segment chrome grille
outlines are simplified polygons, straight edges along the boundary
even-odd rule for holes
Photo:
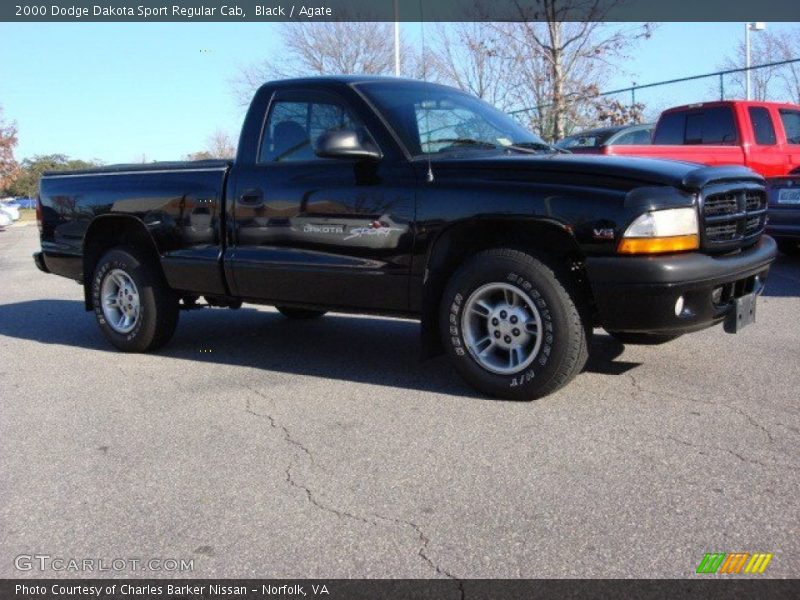
[[[746,202],[746,210],[750,212],[762,209],[766,200],[766,195],[763,191],[748,190],[745,192]]]
[[[736,212],[738,208],[738,202],[735,194],[731,193],[712,194],[706,199],[705,206],[705,216],[712,216],[728,214],[732,214]]]
[[[718,184],[707,187],[701,198],[701,213],[703,217],[703,244],[706,249],[718,251],[729,251],[755,241],[764,230],[766,218],[766,193],[763,187],[753,184]]]
[[[745,230],[746,234],[750,234],[759,229],[762,225],[762,216],[756,216],[754,217],[749,217],[746,222]]]
[[[719,225],[710,225],[706,227],[706,237],[718,241],[728,241],[736,239],[737,233],[737,228],[736,224],[723,224]]]

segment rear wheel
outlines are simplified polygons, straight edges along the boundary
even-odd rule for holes
[[[666,343],[680,337],[680,335],[640,333],[636,332],[630,332],[608,331],[610,335],[619,341],[624,344],[637,345],[658,345]]]
[[[568,274],[558,272],[530,254],[511,249],[492,249],[477,254],[466,262],[453,276],[447,286],[441,304],[440,323],[443,342],[453,363],[463,377],[474,387],[487,394],[505,399],[530,400],[549,394],[563,386],[582,370],[587,358],[587,335],[578,306],[578,295]]]
[[[292,307],[280,306],[276,306],[277,310],[287,318],[299,320],[306,320],[318,318],[326,314],[326,311],[305,309]]]
[[[102,332],[111,343],[121,350],[131,352],[146,352],[161,347],[172,337],[178,322],[178,296],[165,285],[157,268],[144,258],[134,249],[120,247],[108,251],[97,264],[92,282],[92,294],[95,316]]]
[[[800,256],[800,242],[793,240],[781,240],[777,242],[779,250],[784,254],[790,256]]]

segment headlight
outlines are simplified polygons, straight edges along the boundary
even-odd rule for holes
[[[624,254],[646,254],[684,251],[697,249],[699,245],[699,232],[696,208],[678,208],[664,210],[650,211],[640,216],[626,229],[617,251]]]

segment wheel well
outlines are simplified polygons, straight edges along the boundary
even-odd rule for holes
[[[584,256],[574,237],[563,225],[548,221],[511,221],[507,219],[479,219],[451,226],[437,238],[428,257],[425,273],[423,293],[422,326],[423,356],[429,357],[443,352],[439,332],[439,305],[447,282],[460,265],[476,253],[492,248],[505,247],[531,252],[557,270],[572,275],[585,306],[592,306],[591,291],[585,276],[583,265]]]
[[[84,238],[83,251],[83,279],[85,307],[87,311],[94,309],[92,298],[91,289],[92,278],[96,265],[105,252],[114,246],[128,246],[137,249],[141,258],[146,259],[158,267],[158,271],[163,275],[160,263],[160,258],[154,240],[142,222],[133,216],[117,215],[97,217],[90,225]]]

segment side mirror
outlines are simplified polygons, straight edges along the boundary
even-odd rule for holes
[[[371,144],[362,144],[356,131],[343,129],[341,130],[334,130],[326,132],[317,139],[314,150],[316,155],[322,158],[356,159],[361,160],[379,160],[382,154]]]

